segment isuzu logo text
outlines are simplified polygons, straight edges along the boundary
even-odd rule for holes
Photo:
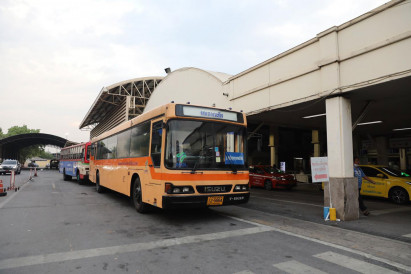
[[[226,192],[226,187],[224,186],[206,186],[205,188],[204,186],[204,191],[207,192]]]

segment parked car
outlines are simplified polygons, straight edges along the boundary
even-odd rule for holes
[[[59,160],[55,159],[51,160],[50,159],[50,164],[49,168],[51,169],[56,168],[54,169],[59,169]]]
[[[373,165],[359,165],[363,171],[365,175],[375,182],[377,184],[373,184],[364,179],[362,183],[361,193],[362,195],[382,197],[391,199],[395,203],[400,204],[404,204],[410,202],[411,192],[411,176],[408,174],[387,166]]]
[[[38,164],[34,162],[30,162],[28,165],[28,167],[31,167],[36,168],[34,167],[38,168],[40,166]]]
[[[251,187],[255,186],[256,187],[263,187],[268,190],[276,188],[281,189],[291,189],[297,185],[297,182],[293,175],[285,173],[277,169],[267,165],[255,165],[249,167],[249,171],[250,185]]]
[[[2,164],[0,166],[0,173],[3,174],[10,173],[15,170],[15,174],[20,174],[21,172],[21,165],[18,160],[13,160],[7,159],[9,160],[4,160]]]

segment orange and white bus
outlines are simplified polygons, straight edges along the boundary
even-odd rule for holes
[[[92,151],[90,159],[90,180],[96,184],[96,190],[100,193],[107,188],[131,197],[136,210],[141,213],[146,212],[152,206],[163,208],[194,205],[201,206],[215,206],[246,203],[249,198],[249,175],[246,163],[246,117],[244,113],[220,109],[184,104],[169,103],[150,111],[122,124],[91,140],[92,146]]]

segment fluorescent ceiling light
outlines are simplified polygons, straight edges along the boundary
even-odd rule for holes
[[[318,117],[323,116],[325,116],[327,114],[325,113],[321,114],[318,114],[309,116],[301,117],[305,119]]]
[[[382,123],[382,121],[373,121],[371,122],[358,123],[357,125],[359,126],[362,125],[366,125],[373,124]]]
[[[407,130],[411,130],[411,128],[400,128],[398,129],[393,129],[393,131],[398,131]]]

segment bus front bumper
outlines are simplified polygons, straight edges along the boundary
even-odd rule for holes
[[[214,206],[229,205],[233,205],[247,203],[250,197],[250,193],[241,193],[237,194],[232,194],[210,195],[201,195],[179,196],[163,196],[162,201],[163,208],[186,207],[199,207]],[[223,197],[221,202],[213,202],[209,200],[214,198],[211,197]]]

